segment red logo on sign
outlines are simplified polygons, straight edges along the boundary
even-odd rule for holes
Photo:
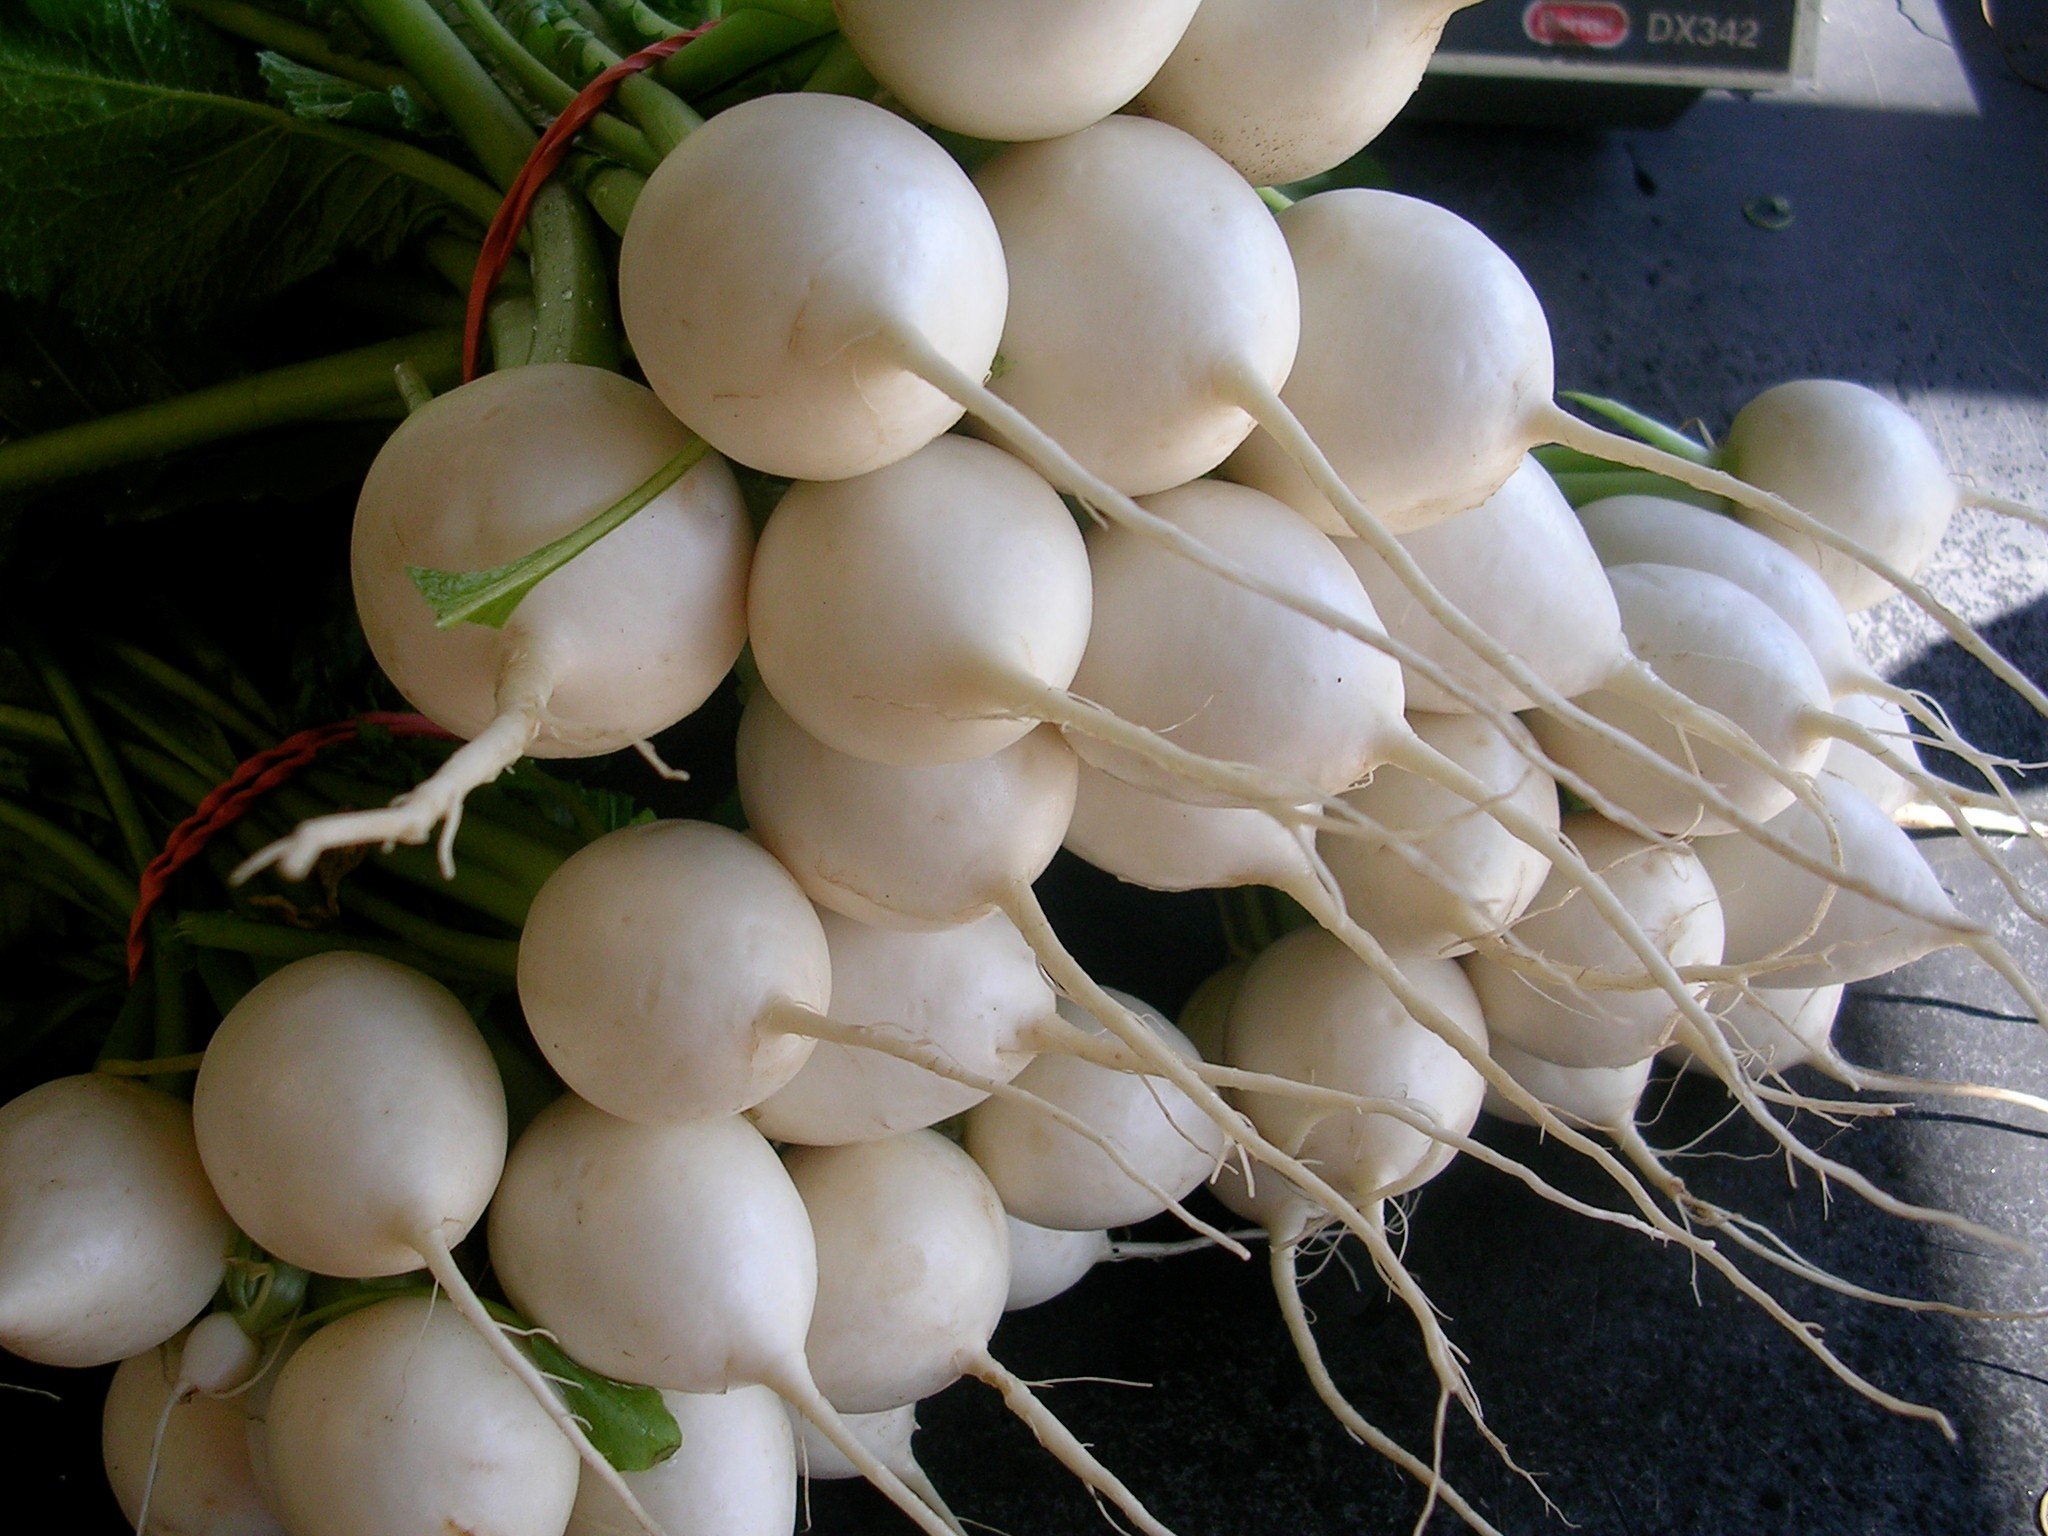
[[[1619,46],[1630,33],[1630,16],[1626,8],[1613,0],[1532,0],[1523,13],[1524,33],[1536,43],[1553,46],[1572,46],[1610,49]]]

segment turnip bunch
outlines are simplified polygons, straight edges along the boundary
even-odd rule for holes
[[[457,901],[487,891],[495,938],[472,945],[385,908],[391,943],[515,991],[556,1101],[517,1136],[491,1047],[453,996],[385,958],[334,954],[279,969],[230,1008],[201,1058],[192,1111],[154,1091],[69,1078],[0,1111],[3,1342],[49,1360],[129,1360],[109,1413],[109,1468],[125,1490],[150,1412],[166,1519],[198,1478],[300,1536],[447,1528],[778,1532],[795,1519],[797,1447],[783,1413],[932,1533],[961,1526],[907,1453],[914,1403],[963,1373],[989,1382],[1053,1453],[1143,1530],[1166,1528],[991,1352],[1001,1312],[1055,1295],[1120,1246],[1106,1231],[1170,1212],[1234,1254],[1246,1243],[1188,1206],[1204,1183],[1267,1236],[1275,1298],[1315,1389],[1350,1430],[1490,1531],[1440,1474],[1451,1402],[1499,1449],[1465,1364],[1389,1233],[1404,1200],[1464,1151],[1574,1211],[1683,1246],[1887,1408],[1944,1421],[1866,1383],[1739,1269],[1720,1244],[1872,1299],[1685,1188],[1634,1125],[1649,1061],[1674,1045],[1711,1069],[1792,1158],[1904,1216],[1994,1233],[1900,1200],[1799,1142],[1775,1111],[1819,1106],[1777,1076],[1802,1051],[1849,1085],[2026,1096],[1861,1072],[1825,1049],[1829,991],[1949,942],[1979,953],[2039,1010],[2032,982],[1843,775],[1930,801],[2042,920],[1972,815],[2025,814],[1940,713],[1857,660],[1840,610],[1903,589],[2040,708],[2048,702],[1914,579],[1962,492],[1886,412],[1836,386],[1787,386],[1752,405],[1715,458],[1599,432],[1555,406],[1548,327],[1527,281],[1471,225],[1411,198],[1337,190],[1288,204],[1253,183],[1321,173],[1371,139],[1412,87],[1451,7],[1047,0],[1009,6],[841,0],[794,91],[754,93],[823,7],[745,10],[691,42],[630,0],[582,10],[461,0],[463,37],[423,0],[363,0],[370,25],[498,183],[529,194],[521,100],[554,112],[629,39],[678,49],[587,122],[578,187],[620,234],[618,306],[644,388],[615,372],[605,260],[566,181],[541,191],[512,285],[484,305],[497,371],[435,397],[418,381],[358,500],[352,562],[359,621],[391,683],[462,745],[398,804],[316,814],[242,863],[351,889],[338,849],[438,841],[440,874],[454,870],[466,801],[519,761],[638,748],[704,703],[751,648],[735,755],[745,831],[675,818],[512,848],[486,817],[469,825]],[[1153,889],[1273,887],[1313,919],[1218,984],[1187,1034],[1081,967],[1032,888],[1060,845]],[[1364,1420],[1324,1368],[1297,1287],[1304,1244],[1351,1233],[1416,1322],[1439,1387],[1433,1455],[1420,1457]],[[240,1311],[201,1320],[171,1375],[158,1360],[218,1284],[233,1222],[281,1264],[359,1283],[425,1268],[456,1314],[366,1290],[259,1376],[260,1415],[204,1394],[259,1366]],[[464,1274],[455,1250],[484,1217],[504,1293],[579,1364],[658,1391],[686,1443],[668,1462],[623,1474]],[[1527,450],[1547,440],[1729,497],[1777,542],[1698,509],[1592,508],[1586,534]],[[1472,1134],[1483,1098],[1594,1159],[1626,1197],[1617,1211],[1565,1194]],[[143,1232],[66,1297],[58,1211],[19,1144]],[[1849,697],[1896,707],[1990,775],[1990,797],[1953,795]],[[1003,141],[969,174],[923,126]]]

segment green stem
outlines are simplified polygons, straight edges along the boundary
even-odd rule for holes
[[[353,0],[356,9],[420,82],[427,96],[440,107],[498,187],[508,189],[523,167],[537,136],[520,111],[427,0]]]
[[[409,566],[406,572],[434,608],[437,628],[448,629],[467,622],[502,627],[531,588],[636,514],[687,474],[710,451],[704,440],[692,437],[687,445],[637,487],[569,533],[506,565],[477,572],[454,572]]]
[[[482,0],[455,0],[463,15],[488,48],[496,62],[551,114],[559,115],[574,100],[575,89],[526,48]],[[642,170],[651,171],[661,158],[644,133],[605,112],[599,112],[585,129],[592,141],[611,155]]]
[[[767,13],[798,21],[822,31],[837,31],[837,19],[832,0],[734,0],[729,9],[736,15],[748,12]]]
[[[705,33],[684,46],[652,71],[656,78],[686,100],[693,101],[789,50],[836,30],[833,20],[797,19],[764,9],[752,8],[734,11]]]
[[[848,40],[843,35],[834,39],[823,60],[802,84],[801,90],[805,92],[838,94],[870,101],[880,89],[879,83],[857,56]]]
[[[435,854],[426,848],[400,846],[378,854],[375,866],[410,884],[456,901],[470,909],[502,922],[516,930],[523,927],[534,893],[496,874],[457,863],[457,876],[453,881],[442,877]]]
[[[236,0],[175,0],[176,4],[223,31],[319,69],[377,90],[402,89],[424,96],[418,81],[404,70],[383,63],[351,56],[335,50],[320,30],[291,21],[261,7]]]
[[[567,167],[572,179],[598,216],[614,235],[623,236],[638,198],[646,183],[645,176],[588,155],[573,155]]]
[[[560,0],[529,0],[520,8],[531,42],[552,52],[559,66],[583,84],[622,62],[622,56],[580,22]],[[621,79],[615,89],[615,101],[641,128],[658,156],[664,156],[703,121],[685,102],[644,72]]]
[[[233,953],[266,960],[290,961],[336,951],[362,952],[387,958],[427,972],[473,981],[480,973],[466,967],[453,967],[444,959],[405,942],[370,936],[298,929],[251,919],[232,912],[196,912],[180,915],[173,928],[179,940],[196,949]]]
[[[128,642],[116,640],[108,645],[114,657],[131,670],[171,695],[196,708],[251,747],[267,747],[275,741],[276,733],[270,726],[260,723],[239,707],[174,665]]]
[[[400,360],[410,360],[426,376],[451,385],[459,376],[459,334],[451,330],[430,332],[249,376],[165,401],[0,445],[0,491],[17,491],[278,426],[316,420],[335,411],[389,397],[394,393],[392,369]]]
[[[133,731],[192,773],[216,784],[232,771],[234,761],[231,755],[216,759],[182,738],[157,716],[101,686],[94,689],[94,697]]]
[[[1726,504],[1657,473],[1616,468],[1598,471],[1565,471],[1554,473],[1551,477],[1568,502],[1575,507],[1608,497],[1630,494],[1645,495],[1684,501],[1718,511]]]
[[[536,310],[531,362],[573,362],[617,371],[620,361],[617,324],[610,297],[611,265],[598,240],[589,209],[569,186],[556,179],[541,189],[531,206],[528,227],[533,249],[532,276]]]
[[[596,7],[612,26],[636,48],[648,46],[676,35],[683,29],[638,0],[595,0]]]
[[[71,743],[88,770],[110,812],[136,874],[140,875],[155,856],[156,846],[126,776],[76,685],[37,637],[27,637],[19,649],[38,676]]]
[[[1277,214],[1285,211],[1293,206],[1295,200],[1275,187],[1266,186],[1258,189],[1260,197],[1273,212]]]
[[[417,915],[348,881],[338,889],[342,906],[354,909],[369,921],[434,956],[495,977],[515,978],[518,940],[492,938],[455,931]]]
[[[761,95],[795,91],[824,60],[831,50],[835,38],[827,34],[765,62],[704,97],[697,103],[708,117]]]
[[[135,884],[81,839],[10,800],[0,798],[0,829],[11,833],[60,861],[90,892],[101,897],[118,917],[125,921],[139,901]]]
[[[150,783],[190,806],[194,805],[212,789],[213,782],[166,755],[135,743],[123,742],[115,747],[120,760]],[[0,737],[68,752],[74,748],[56,716],[13,706],[0,705]]]
[[[1695,464],[1704,466],[1712,464],[1713,455],[1710,449],[1677,429],[1619,401],[1582,392],[1562,391],[1558,398],[1569,401],[1614,423],[1624,431],[1663,451]]]
[[[186,1053],[173,1056],[162,1056],[141,1060],[133,1059],[103,1058],[95,1064],[95,1071],[115,1076],[136,1077],[195,1073],[203,1062],[203,1053]]]

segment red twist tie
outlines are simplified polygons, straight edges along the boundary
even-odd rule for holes
[[[420,714],[372,711],[361,716],[304,730],[245,760],[169,834],[162,850],[143,872],[138,883],[139,898],[130,920],[126,949],[130,985],[137,980],[145,957],[148,919],[176,874],[205,850],[215,837],[241,820],[262,796],[290,781],[329,748],[355,739],[365,726],[380,728],[401,739],[425,738],[451,740],[458,738]]]
[[[563,162],[573,139],[611,99],[621,81],[663,60],[716,25],[715,20],[642,48],[601,73],[583,88],[539,137],[508,191],[484,238],[468,295],[463,342],[462,379],[465,384],[478,378],[487,302],[513,252],[537,194]]]

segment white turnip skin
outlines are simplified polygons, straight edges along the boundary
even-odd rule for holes
[[[997,1193],[973,1159],[935,1131],[918,1131],[881,1141],[841,1147],[796,1149],[787,1159],[791,1177],[804,1199],[817,1238],[819,1297],[806,1346],[822,1391],[857,1413],[904,1406],[966,1374],[993,1385],[1052,1453],[1089,1486],[1113,1500],[1147,1536],[1171,1535],[1037,1400],[1026,1385],[991,1357],[987,1345],[1001,1317],[1010,1279],[1007,1230]]]
[[[1024,1310],[1041,1304],[1069,1291],[1099,1263],[1111,1258],[1115,1246],[1105,1230],[1069,1231],[1039,1226],[1006,1214],[1010,1253],[1010,1276],[1004,1311]]]
[[[916,1428],[916,1404],[871,1414],[844,1415],[844,1420],[851,1435],[887,1466],[949,1525],[955,1536],[967,1534],[916,1458],[911,1444]],[[862,1475],[832,1444],[792,1410],[790,1416],[797,1435],[799,1470],[806,1479],[843,1480]]]
[[[1407,1097],[1459,1135],[1469,1131],[1479,1111],[1484,1085],[1478,1072],[1410,1015],[1381,981],[1336,939],[1306,928],[1284,937],[1252,963],[1230,1007],[1226,1056],[1231,1066],[1370,1096]],[[1336,1113],[1298,1099],[1241,1091],[1238,1101],[1269,1136],[1303,1155],[1365,1201],[1385,1199],[1417,1187],[1449,1164],[1452,1150],[1388,1116]],[[1487,1036],[1472,989],[1453,962],[1412,958],[1401,963],[1408,981],[1431,997],[1483,1049]]]
[[[358,615],[377,661],[412,706],[468,742],[435,776],[391,808],[321,817],[253,857],[235,873],[239,880],[272,863],[296,880],[328,849],[364,843],[425,841],[438,823],[445,866],[465,795],[525,756],[574,757],[603,754],[641,741],[697,710],[730,669],[745,639],[744,590],[754,539],[736,483],[724,461],[709,455],[614,531],[533,587],[501,629],[467,622],[442,630],[408,571],[415,567],[472,572],[506,564],[568,533],[648,479],[693,441],[649,391],[603,369],[561,363],[496,372],[437,398],[402,422],[372,465],[357,506],[351,560]]]
[[[1328,528],[1346,524],[1366,537],[1374,526],[1402,533],[1479,504],[1504,482],[1528,449],[1551,441],[1730,500],[1863,565],[1922,607],[1955,641],[2040,712],[2048,713],[2048,695],[1920,584],[1875,553],[1781,498],[1726,473],[1580,421],[1555,406],[1552,345],[1539,301],[1514,264],[1477,229],[1443,209],[1384,191],[1340,189],[1301,200],[1280,217],[1299,277],[1303,318],[1299,351],[1280,398],[1287,411],[1262,415],[1261,426],[1225,466],[1225,476],[1268,490]]]
[[[1829,695],[1825,680],[1798,635],[1761,600],[1711,573],[1664,565],[1628,565],[1608,571],[1630,646],[1665,684],[1736,724],[1791,775],[1811,775],[1826,754],[1826,738],[1810,728],[1816,716],[1827,714]],[[1696,795],[1642,774],[1638,765],[1568,722],[1539,714],[1532,725],[1548,756],[1572,769],[1637,818],[1664,835],[1719,834],[1737,830]],[[1688,741],[1643,703],[1609,694],[1595,694],[1580,702],[1587,711],[1649,744],[1669,761],[1691,767],[1752,818],[1768,819],[1793,802],[1795,792],[1778,777],[1712,743]]]
[[[1290,183],[1333,169],[1369,144],[1412,96],[1451,13],[1474,0],[1395,0],[1366,6],[1347,0],[1204,0],[1179,45],[1134,103],[1134,110],[1172,124],[1200,139],[1256,186]]]
[[[868,1413],[905,1406],[939,1391],[972,1369],[1000,1321],[1009,1281],[1008,1238],[998,1193],[972,1157],[937,1132],[921,1130],[858,1145],[790,1149],[784,1163],[808,1213],[818,1250],[818,1296],[805,1351],[820,1388],[841,1412]]]
[[[0,1346],[42,1364],[76,1368],[128,1358],[161,1345],[204,1308],[221,1282],[233,1227],[209,1184],[196,1149],[190,1112],[182,1102],[142,1085],[98,1073],[47,1081],[0,1107]]]
[[[1121,108],[1152,78],[1186,30],[1200,0],[880,0],[835,0],[834,10],[845,38],[876,79],[914,113],[941,128],[990,141],[1035,140],[1078,132]]]
[[[552,874],[535,898],[520,940],[518,976],[520,1003],[544,1056],[575,1092],[612,1115],[653,1124],[726,1115],[754,1106],[795,1076],[813,1050],[810,1040],[778,1027],[778,1017],[791,1011],[822,1013],[831,1001],[832,967],[825,934],[803,890],[774,857],[742,835],[704,821],[664,821],[619,829],[587,845]]]
[[[1067,687],[1087,645],[1091,612],[1088,556],[1079,531],[1055,491],[1032,470],[997,447],[949,436],[887,468],[847,481],[795,485],[780,501],[763,532],[750,587],[753,653],[767,691],[813,736],[842,751],[877,762],[911,765],[963,761],[996,752],[1035,728],[1031,710],[1038,693]]]
[[[767,1386],[827,1434],[879,1489],[931,1536],[949,1536],[947,1524],[852,1438],[811,1377],[803,1349],[817,1295],[816,1247],[802,1200],[765,1138],[740,1116],[655,1126],[619,1120],[570,1095],[540,1113],[513,1149],[491,1213],[489,1241],[493,1265],[515,1307],[555,1335],[572,1356],[596,1371],[667,1390],[714,1394],[745,1385]]]
[[[1297,286],[1285,242],[1257,194],[1231,167],[1191,137],[1163,123],[1119,115],[1062,139],[1010,148],[981,167],[974,178],[1001,235],[1012,284],[1001,349],[1006,367],[989,387],[1120,492],[1138,496],[1179,486],[1217,467],[1251,430],[1253,421],[1230,387],[1231,374],[1242,369],[1277,391],[1293,363],[1299,325]]]
[[[201,1160],[235,1223],[266,1251],[301,1268],[350,1279],[397,1275],[425,1266],[467,1323],[597,1475],[609,1479],[630,1509],[635,1502],[539,1371],[490,1318],[451,1255],[491,1200],[504,1164],[508,1127],[504,1091],[488,1046],[460,1002],[440,983],[389,960],[344,950],[296,961],[270,974],[228,1012],[209,1044],[194,1087],[193,1125]]]
[[[1866,695],[1854,695],[1837,701],[1835,709],[1839,715],[1863,727],[1871,735],[1867,745],[1841,738],[1831,739],[1820,773],[1842,780],[1877,805],[1889,817],[1911,801],[1915,790],[1907,775],[1921,770],[1912,742],[1912,727],[1899,705]]]
[[[1666,991],[1589,990],[1526,972],[1483,950],[1463,961],[1492,1035],[1546,1060],[1572,1067],[1623,1067],[1653,1057],[1670,1036],[1680,1014]],[[1720,964],[1723,938],[1722,906],[1695,850],[1653,844],[1588,814],[1566,817],[1562,829],[1656,942],[1659,952],[1676,968]],[[1552,875],[1508,938],[1556,967],[1626,970],[1613,962],[1625,951],[1613,930],[1589,912],[1582,893]],[[1704,995],[1703,983],[1689,989],[1694,1000]]]
[[[285,1364],[267,1409],[267,1437],[279,1511],[293,1536],[445,1536],[449,1531],[488,1532],[495,1536],[561,1536],[576,1496],[577,1456],[521,1383],[462,1319],[425,1298],[397,1298],[350,1314],[315,1333]]]
[[[1958,943],[1981,954],[2005,975],[2018,970],[2010,960],[1996,961],[1986,951],[1997,947],[1988,934],[1959,911],[1909,837],[1875,806],[1842,781],[1823,777],[1816,786],[1839,841],[1843,867],[1893,897],[1891,905],[1880,905],[1853,891],[1833,888],[1745,839],[1704,839],[1694,850],[1718,889],[1727,918],[1725,962],[1776,988],[1794,988],[1860,980],[1879,975],[1935,949]],[[1784,812],[1776,823],[1787,838],[1814,851],[1828,848],[1827,829],[1813,813],[1797,805]],[[1931,914],[1931,923],[1904,914],[1912,910]]]
[[[1387,767],[1343,798],[1396,837],[1408,839],[1415,855],[1428,864],[1428,879],[1394,850],[1359,837],[1322,834],[1316,843],[1353,919],[1393,952],[1452,957],[1468,951],[1477,938],[1507,929],[1527,909],[1549,873],[1549,860],[1466,800],[1397,767]],[[1555,830],[1560,814],[1555,783],[1528,759],[1533,740],[1518,722],[1506,733],[1478,715],[1409,715],[1409,725],[1424,742]]]
[[[1628,662],[1628,652],[1613,594],[1571,508],[1541,465],[1526,456],[1499,489],[1471,509],[1402,536],[1403,547],[1444,597],[1564,698],[1574,697],[1604,685]],[[1353,566],[1388,632],[1456,675],[1463,688],[1517,712],[1532,707],[1533,698],[1445,630],[1385,563],[1359,540],[1341,539],[1338,546]],[[1451,694],[1414,670],[1403,670],[1409,709],[1459,715],[1470,711],[1466,696]]]
[[[1165,1207],[1095,1148],[1027,1103],[989,1099],[968,1114],[963,1143],[991,1180],[1005,1210],[1033,1224],[1065,1230],[1095,1230],[1132,1225],[1159,1214]],[[1019,1077],[1016,1085],[1069,1111],[1110,1140],[1158,1186],[1178,1200],[1209,1178],[1225,1154],[1224,1134],[1201,1108],[1173,1083],[1059,1054],[1038,1057]],[[1127,994],[1109,993],[1186,1061],[1198,1060],[1194,1049],[1164,1017]],[[1062,1002],[1061,1017],[1075,1029],[1098,1036],[1102,1027],[1076,1003]]]
[[[1704,571],[1725,578],[1766,603],[1800,636],[1815,660],[1834,698],[1829,719],[1815,724],[1844,743],[1874,748],[1891,744],[1870,739],[1868,731],[1908,730],[1899,712],[1911,712],[1941,747],[1956,754],[1994,785],[1994,796],[1966,795],[1922,768],[1908,747],[1889,754],[1892,770],[1928,799],[2001,880],[2014,900],[2039,920],[2048,920],[1996,850],[1980,836],[1965,807],[1987,803],[2032,832],[2034,824],[2002,780],[1998,762],[1964,739],[1934,702],[1883,680],[1857,653],[1845,611],[1822,577],[1789,549],[1749,526],[1690,505],[1649,496],[1625,496],[1587,504],[1577,513],[1604,564],[1661,563]],[[2042,848],[2048,849],[2048,837],[2033,831]]]
[[[1842,983],[1806,988],[1745,987],[1714,998],[1722,1028],[1754,1076],[1778,1074],[1834,1054],[1828,1041],[1846,989]]]
[[[1631,1120],[1657,1059],[1653,1057],[1621,1067],[1565,1067],[1530,1054],[1501,1038],[1490,1043],[1495,1060],[1522,1086],[1548,1106],[1581,1125],[1596,1129],[1612,1127]],[[1489,1091],[1483,1107],[1486,1113],[1519,1125],[1535,1124],[1520,1107]]]
[[[993,912],[972,923],[930,933],[878,929],[828,911],[820,915],[830,954],[832,1017],[855,1028],[897,1032],[935,1048],[972,1074],[1007,1082],[1025,1068],[1037,1046],[1035,1028],[1054,1008],[1054,995],[1028,945],[1006,917]],[[936,1124],[971,1108],[987,1096],[976,1088],[943,1079],[909,1062],[829,1041],[820,1041],[795,1077],[753,1108],[752,1117],[762,1132],[778,1142],[819,1145],[875,1140]]]
[[[1868,387],[1839,380],[1811,379],[1782,383],[1753,398],[1736,415],[1716,456],[1722,466],[1745,481],[1783,497],[1910,576],[1917,576],[1936,550],[1962,498],[1932,441],[1908,413]],[[1742,517],[1817,571],[1847,610],[1860,611],[1893,595],[1894,587],[1867,566],[1769,519],[1745,512]]]
[[[101,1449],[109,1484],[128,1524],[146,1536],[284,1536],[284,1529],[256,1483],[251,1469],[244,1410],[239,1402],[187,1391],[182,1340],[173,1340],[123,1361],[114,1373],[103,1409]],[[145,1498],[148,1506],[147,1525],[142,1524]]]
[[[1086,650],[1073,679],[1075,691],[1134,723],[1166,734],[1184,750],[1228,762],[1255,764],[1329,794],[1348,789],[1388,756],[1390,742],[1405,737],[1400,667],[1377,650],[1199,569],[1134,530],[1102,526],[1086,536],[1095,599]],[[1377,628],[1374,607],[1336,545],[1280,503],[1255,491],[1217,481],[1198,481],[1145,499],[1147,509],[1215,550]],[[1131,752],[1076,736],[1075,749],[1089,762],[1156,792],[1197,800],[1213,798],[1179,777],[1152,768]]]
[[[1042,725],[1003,750],[967,762],[909,767],[874,763],[830,748],[797,725],[765,689],[756,689],[742,714],[737,743],[738,791],[752,831],[819,905],[872,926],[923,929],[955,927],[993,911],[1043,873],[1068,830],[1075,800],[1077,759],[1056,727]]]
[[[656,394],[676,417],[726,455],[776,476],[826,481],[864,473],[912,454],[959,419],[962,406],[904,362],[906,337],[975,381],[986,375],[1001,336],[1008,289],[1002,246],[985,207],[965,175],[936,143],[893,114],[864,102],[827,94],[764,96],[717,114],[667,156],[638,197],[620,256],[619,295],[625,330]]]
[[[798,1489],[795,1437],[782,1401],[765,1387],[741,1386],[713,1396],[664,1391],[661,1399],[681,1430],[681,1445],[668,1459],[646,1471],[624,1474],[642,1503],[671,1536],[790,1536],[796,1525]],[[630,1536],[637,1526],[604,1484],[586,1476],[580,1480],[565,1536]]]

